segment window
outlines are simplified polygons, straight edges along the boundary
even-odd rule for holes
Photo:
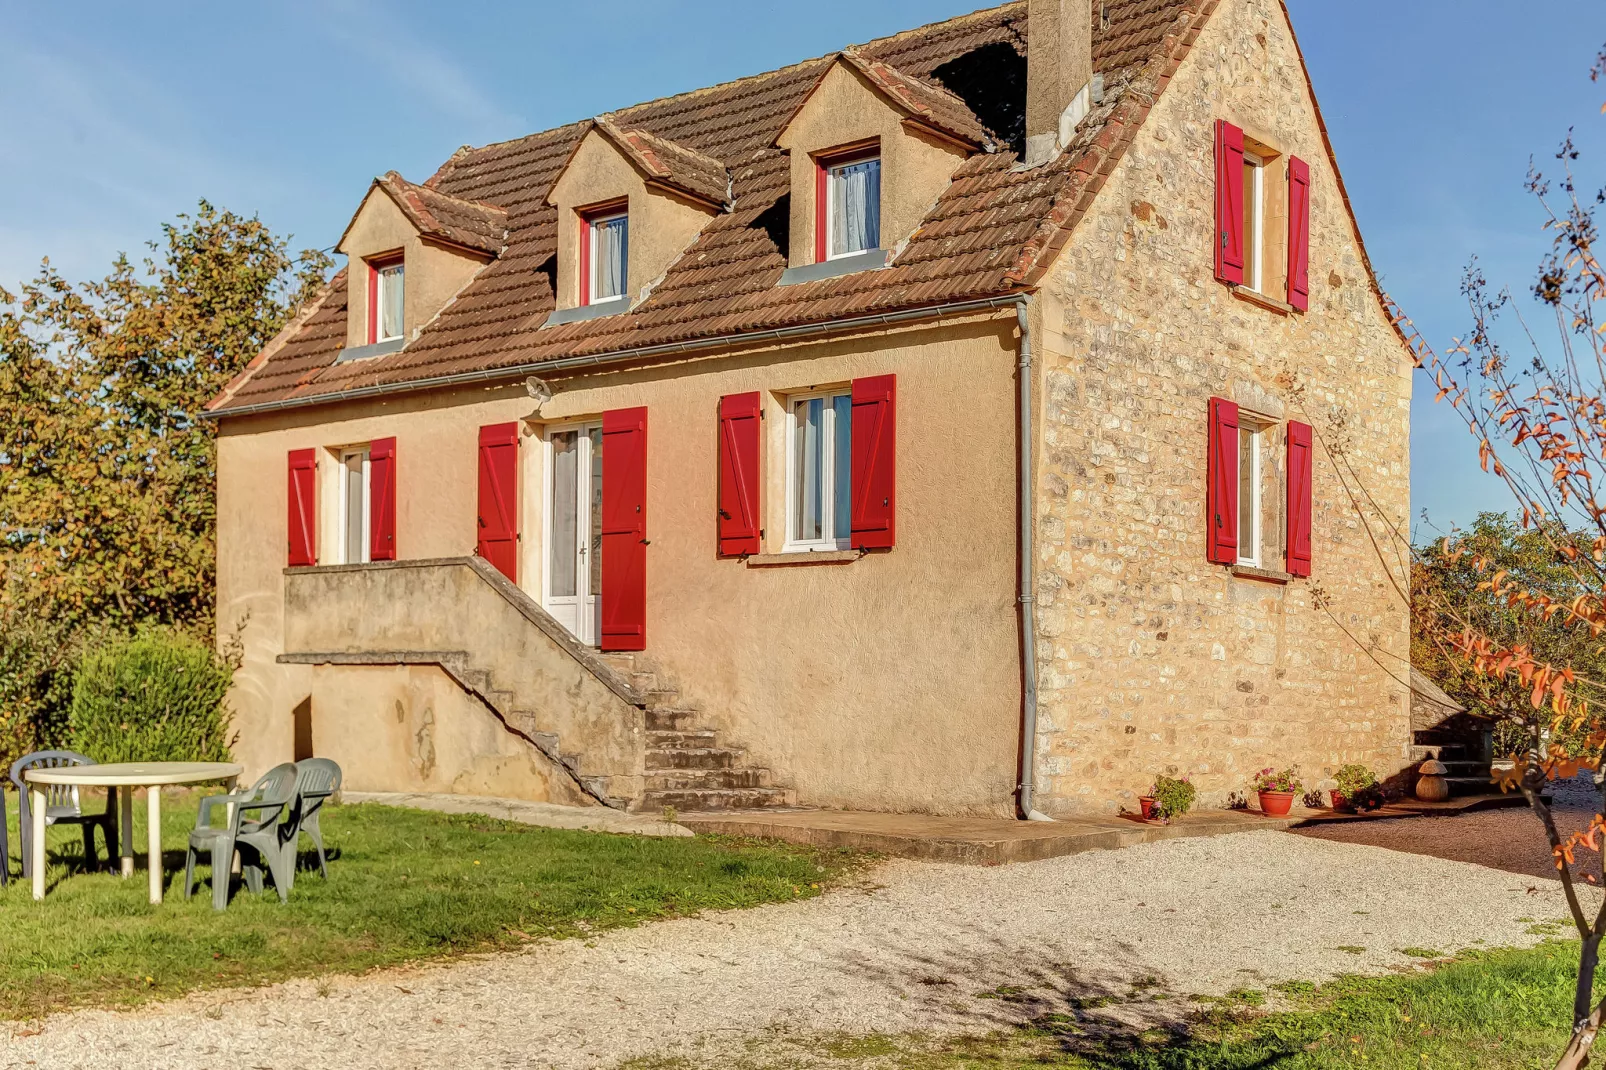
[[[839,158],[821,161],[822,204],[824,260],[836,259],[880,248],[881,158],[860,156],[852,159]]]
[[[844,391],[795,396],[788,399],[787,452],[787,522],[785,551],[832,550],[848,548],[851,544],[850,484],[852,409],[851,393]]]
[[[628,294],[629,226],[627,210],[614,210],[583,217],[580,279],[582,286],[581,305],[591,305],[623,299]]]
[[[367,563],[370,559],[370,519],[369,498],[370,476],[370,452],[366,447],[342,450],[338,471],[340,564]]]
[[[1238,542],[1237,559],[1239,564],[1255,567],[1261,567],[1261,456],[1262,429],[1243,420],[1239,426],[1238,491]]]
[[[1262,157],[1246,151],[1244,155],[1244,209],[1243,216],[1244,238],[1244,286],[1257,292],[1263,292],[1263,273],[1265,257],[1265,219],[1266,215],[1265,184],[1266,160]]]
[[[369,313],[369,344],[401,339],[404,331],[404,262],[400,257],[370,262]]]

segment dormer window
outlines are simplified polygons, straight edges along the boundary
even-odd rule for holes
[[[628,289],[629,239],[629,217],[625,205],[615,205],[583,216],[580,256],[581,305],[597,305],[626,298]]]
[[[881,199],[881,160],[877,149],[832,155],[818,159],[817,263],[861,254],[880,247]]]
[[[368,261],[370,270],[368,300],[369,314],[368,343],[373,344],[401,339],[404,331],[405,287],[403,258],[398,255]]]

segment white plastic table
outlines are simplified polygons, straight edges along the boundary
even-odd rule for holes
[[[160,809],[160,787],[221,781],[231,794],[244,767],[240,764],[215,762],[154,762],[150,763],[112,763],[71,767],[30,769],[22,775],[29,784],[32,827],[32,868],[33,898],[40,901],[45,895],[45,862],[46,796],[42,786],[53,785],[120,787],[119,802],[121,873],[126,878],[133,874],[133,788],[145,787],[148,801],[149,898],[154,905],[162,901],[164,879],[161,846]]]

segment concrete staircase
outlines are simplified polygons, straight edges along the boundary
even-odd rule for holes
[[[599,656],[646,699],[646,745],[643,790],[628,808],[638,812],[656,812],[670,806],[679,812],[694,812],[781,808],[795,804],[793,791],[773,784],[770,770],[746,765],[744,750],[721,745],[716,732],[700,725],[700,710],[684,702],[678,690],[664,681],[658,672],[640,654],[610,653]]]

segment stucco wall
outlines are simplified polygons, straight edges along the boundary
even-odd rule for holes
[[[520,442],[521,587],[540,598],[543,428],[635,404],[648,407],[648,660],[704,710],[704,720],[809,805],[1007,815],[1010,811],[1019,729],[1018,627],[1015,606],[1014,317],[1006,316],[643,368],[550,379],[556,394]],[[219,619],[227,626],[247,610],[246,661],[234,694],[244,759],[255,769],[289,756],[293,710],[311,689],[306,667],[274,663],[284,646],[286,451],[397,436],[397,553],[407,559],[472,553],[475,538],[477,427],[529,415],[533,404],[517,386],[338,405],[223,421],[219,448]],[[764,508],[767,550],[779,550],[784,537],[784,395],[889,372],[898,374],[898,547],[846,564],[757,568],[716,557],[717,404],[724,395],[759,389],[765,397]]]
[[[345,789],[363,792],[419,791],[502,797],[580,806],[597,805],[537,751],[511,733],[437,666],[352,666],[324,665],[310,669],[310,711],[314,752],[342,764]]]
[[[627,304],[635,302],[645,287],[661,276],[690,244],[715,213],[714,209],[648,185],[622,151],[605,137],[594,130],[583,139],[553,187],[549,200],[559,209],[557,305],[561,310],[579,305],[579,245],[581,218],[576,209],[624,198],[630,214],[629,231]]]
[[[1216,394],[1272,416],[1310,421],[1323,441],[1346,445],[1349,464],[1398,530],[1407,530],[1410,363],[1370,287],[1283,16],[1272,0],[1228,0],[1220,6],[1056,264],[1039,302],[1044,357],[1039,370],[1043,439],[1038,466],[1039,806],[1052,814],[1127,807],[1168,766],[1194,778],[1207,805],[1220,805],[1262,767],[1299,764],[1309,787],[1346,762],[1364,762],[1384,776],[1408,759],[1407,691],[1378,662],[1404,673],[1409,625],[1321,441],[1314,452],[1313,577],[1280,584],[1233,576],[1205,556],[1207,403]],[[1311,163],[1313,189],[1310,313],[1284,316],[1241,300],[1213,279],[1213,123],[1219,117]],[[1267,489],[1268,567],[1282,569],[1280,473]]]
[[[578,649],[552,621],[545,622],[556,637],[529,619],[514,601],[528,601],[488,568],[489,580],[463,558],[292,570],[285,578],[284,652],[295,655],[425,652],[466,654],[463,669],[488,675],[482,693],[502,692],[504,712],[521,732],[555,735],[560,753],[578,755],[577,771],[583,776],[609,778],[608,794],[627,799],[639,794],[645,742],[643,715],[574,656]],[[495,716],[481,709],[480,719],[494,726]],[[327,713],[337,722],[345,716],[343,707]]]
[[[966,158],[965,150],[902,124],[903,115],[853,69],[840,62],[833,66],[776,142],[790,152],[791,170],[790,228],[790,263],[795,266],[815,263],[816,153],[871,139],[879,140],[882,162],[881,201],[881,246],[890,250],[910,237]]]
[[[404,337],[410,339],[458,294],[488,261],[485,257],[434,243],[422,238],[387,193],[377,187],[369,193],[337,251],[349,257],[350,278],[347,347],[367,345],[368,289],[366,258],[402,250],[405,267],[404,304]]]

